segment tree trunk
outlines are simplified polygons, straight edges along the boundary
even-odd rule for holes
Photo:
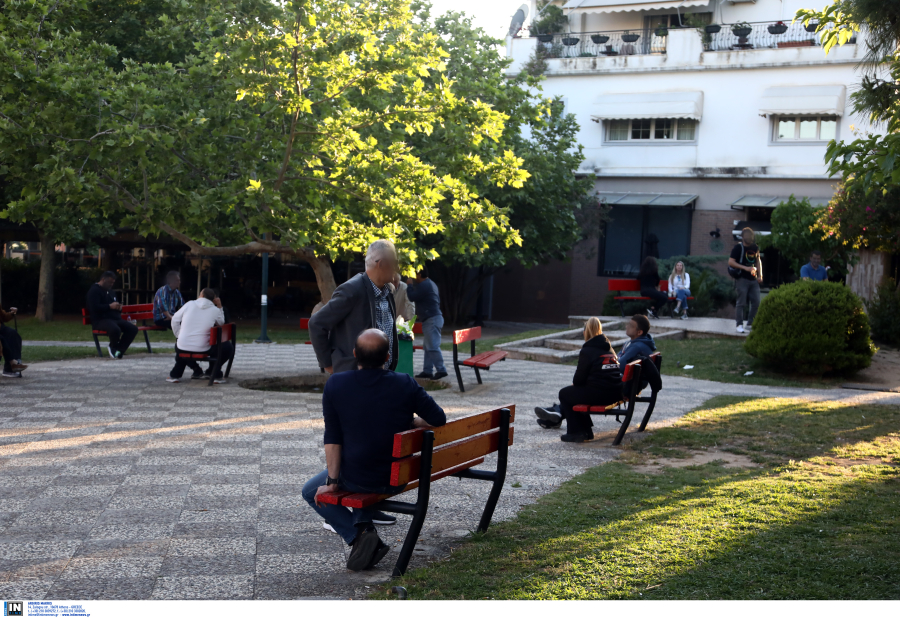
[[[42,232],[39,234],[41,246],[41,258],[36,315],[38,321],[48,322],[53,320],[53,296],[55,265],[55,240]]]
[[[327,257],[317,257],[313,258],[304,258],[310,264],[314,271],[321,296],[321,303],[324,304],[329,301],[336,287],[336,284],[330,261]]]

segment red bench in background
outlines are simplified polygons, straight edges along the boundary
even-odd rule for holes
[[[319,497],[320,502],[354,508],[361,508],[377,505],[378,510],[414,516],[392,573],[396,577],[405,573],[427,514],[431,483],[449,476],[492,482],[492,487],[478,526],[477,532],[485,532],[489,526],[506,477],[509,447],[513,442],[514,404],[501,408],[452,421],[441,427],[426,429],[414,429],[395,434],[392,452],[391,486],[400,487],[405,486],[400,493],[418,488],[416,503],[391,500],[396,494],[363,494],[347,492],[326,493]],[[484,456],[498,452],[497,471],[477,470],[471,468],[484,462]]]
[[[217,356],[209,356],[208,352],[194,353],[196,352],[178,351],[176,357],[191,359],[198,362],[210,362],[210,378],[207,386],[213,386],[215,377],[220,369],[227,361],[227,368],[224,372],[224,377],[228,378],[236,350],[236,326],[233,322],[224,325],[211,328],[210,333],[210,346],[217,346]],[[222,347],[220,344],[229,341],[233,342],[231,355],[227,358],[224,357]]]
[[[605,406],[576,405],[572,408],[576,412],[601,415],[615,415],[617,422],[620,415],[624,416],[620,429],[612,444],[619,445],[623,438],[631,421],[636,403],[648,403],[648,407],[641,422],[638,431],[643,432],[654,410],[658,391],[652,390],[649,397],[640,397],[641,377],[641,360],[636,360],[626,365],[622,379],[623,383],[631,382],[631,393],[625,393],[625,400]],[[661,370],[662,354],[654,351],[649,357],[656,366],[658,371]],[[626,408],[621,409],[622,404],[627,404]]]
[[[147,325],[146,320],[154,321],[152,302],[147,304],[127,305],[123,305],[121,312],[121,317],[126,320],[130,319],[141,320],[141,324],[138,328],[139,332],[143,332],[147,349],[150,354],[152,351],[147,331],[162,331],[169,330],[165,327],[156,326],[155,324]],[[106,331],[93,329],[92,333],[98,354],[98,356],[103,357],[100,346],[98,336],[109,336]],[[91,318],[88,309],[82,309],[83,325],[91,325]]]
[[[636,292],[640,293],[640,282],[636,279],[608,279],[608,290],[612,292]],[[626,317],[625,310],[625,301],[647,301],[652,300],[648,297],[642,296],[627,296],[620,294],[616,294],[615,298],[619,303],[622,317]],[[668,280],[661,280],[659,287],[662,292],[668,292]],[[677,298],[669,297],[667,305],[677,302]],[[694,296],[689,296],[687,300],[693,300]]]
[[[458,381],[460,392],[465,392],[460,367],[468,367],[474,369],[478,384],[482,384],[480,369],[489,370],[494,363],[507,359],[508,352],[496,350],[476,354],[476,340],[482,338],[481,327],[475,327],[453,332],[453,363]],[[471,357],[462,361],[458,360],[458,345],[471,340]]]

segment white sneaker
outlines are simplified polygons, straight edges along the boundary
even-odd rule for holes
[[[180,378],[167,377],[166,380],[167,382],[172,383],[178,383],[180,382]]]
[[[214,384],[225,384],[227,383],[227,379],[223,377],[219,377],[221,378],[215,378],[213,381]]]
[[[334,533],[336,533],[336,530],[327,522],[323,524],[323,528],[327,531]]]
[[[2,375],[3,377],[12,378],[21,378],[22,376],[21,372],[15,371],[4,371],[6,370],[2,371]]]
[[[109,354],[111,358],[116,359],[116,357],[111,345],[108,345],[107,347]]]
[[[736,330],[739,333],[745,333],[745,331],[743,325],[737,325]]]
[[[745,326],[745,330],[746,332],[750,332],[752,328],[753,327],[749,324]]]

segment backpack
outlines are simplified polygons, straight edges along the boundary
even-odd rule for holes
[[[728,273],[733,279],[737,280],[741,278],[741,274],[746,271],[740,269],[729,266],[727,268]],[[743,262],[745,255],[745,248],[743,243],[741,243],[741,257],[739,263]]]

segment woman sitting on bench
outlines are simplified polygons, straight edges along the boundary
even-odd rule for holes
[[[609,405],[622,400],[622,377],[616,354],[606,336],[602,334],[602,327],[598,318],[592,317],[584,325],[584,335],[585,343],[580,351],[578,363],[573,380],[573,384],[564,388],[559,391],[560,405],[547,408],[536,407],[535,412],[538,417],[538,424],[545,429],[558,428],[565,418],[567,424],[567,432],[560,439],[565,442],[583,442],[594,438],[591,428],[593,424],[589,414],[572,411],[575,405]]]
[[[684,263],[680,261],[675,264],[672,272],[669,277],[669,281],[668,289],[670,294],[674,295],[677,300],[677,304],[673,311],[673,315],[677,315],[681,309],[683,311],[681,318],[686,320],[688,316],[688,298],[691,294],[690,287],[691,282],[690,275],[686,272]]]

